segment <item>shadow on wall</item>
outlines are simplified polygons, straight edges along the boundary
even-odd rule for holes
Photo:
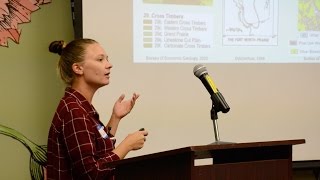
[[[47,145],[38,145],[33,142],[24,136],[24,135],[17,131],[13,129],[0,124],[0,134],[2,134],[10,137],[20,142],[29,150],[30,154],[29,169],[32,180],[41,180],[46,179],[45,174],[46,170],[45,168],[47,159],[46,154],[47,149]]]

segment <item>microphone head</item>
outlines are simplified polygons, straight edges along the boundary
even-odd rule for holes
[[[207,70],[205,66],[201,64],[196,65],[193,69],[193,72],[196,77],[200,78],[203,74],[207,73]]]

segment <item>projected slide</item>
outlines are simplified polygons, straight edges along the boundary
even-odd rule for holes
[[[259,1],[251,0],[226,0],[222,1],[212,0],[145,0],[141,1],[133,1],[133,42],[134,62],[139,63],[320,63],[320,0],[298,0],[288,3],[284,3],[279,0],[263,0]]]

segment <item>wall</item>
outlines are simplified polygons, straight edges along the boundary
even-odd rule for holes
[[[73,31],[71,13],[70,1],[62,0],[52,0],[52,2],[47,4],[41,5],[39,9],[31,14],[31,22],[19,25],[22,30],[21,32],[19,45],[9,40],[8,48],[0,46],[0,80],[1,84],[0,97],[0,124],[14,129],[21,133],[38,145],[45,145],[47,142],[47,136],[52,117],[57,104],[63,92],[64,88],[57,74],[56,67],[58,56],[48,52],[48,46],[51,41],[62,39],[68,41],[73,38]],[[29,171],[29,162],[30,154],[24,146],[19,142],[0,133],[0,179],[31,179]]]

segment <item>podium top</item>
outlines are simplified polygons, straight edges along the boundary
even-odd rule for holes
[[[195,146],[189,146],[190,150],[195,152],[196,158],[197,159],[209,158],[212,156],[209,152],[213,150],[233,149],[252,148],[260,147],[283,146],[290,146],[295,145],[302,144],[306,143],[304,139],[296,139],[294,140],[288,140],[274,141],[256,142],[240,143],[220,144],[216,145],[216,144],[211,145]]]
[[[296,139],[294,140],[287,140],[275,141],[255,142],[241,143],[219,144],[214,144],[194,146],[185,147],[161,152],[134,157],[112,162],[109,165],[112,167],[119,165],[128,163],[132,163],[145,160],[149,160],[163,157],[168,156],[174,156],[178,154],[191,153],[195,154],[194,155],[194,159],[199,159],[212,158],[213,152],[221,151],[225,151],[234,149],[238,149],[261,148],[289,146],[301,144],[305,143],[305,139]]]

